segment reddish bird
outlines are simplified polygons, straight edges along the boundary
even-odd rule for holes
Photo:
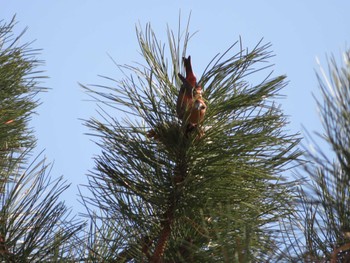
[[[202,97],[202,87],[197,83],[195,74],[193,72],[191,64],[191,58],[190,56],[187,58],[183,57],[183,61],[185,68],[186,74],[186,78],[179,73],[178,75],[182,82],[182,83],[177,101],[177,112],[178,116],[181,120],[186,121],[193,127],[202,122],[206,111],[207,107]]]

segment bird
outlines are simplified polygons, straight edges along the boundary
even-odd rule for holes
[[[178,96],[176,106],[176,112],[178,117],[184,124],[185,130],[185,134],[187,135],[194,130],[197,130],[200,139],[204,133],[203,129],[198,129],[198,124],[203,121],[207,106],[202,96],[203,91],[202,86],[197,83],[196,77],[192,69],[191,60],[191,56],[188,56],[188,58],[183,57],[182,59],[185,69],[186,77],[182,76],[179,72],[178,76],[182,82]],[[162,127],[160,124],[155,127],[147,132],[146,135],[147,138],[152,138],[158,141],[162,141],[162,136],[160,131]]]
[[[185,69],[186,77],[182,76],[179,72],[178,75],[182,83],[177,100],[176,111],[179,119],[183,121],[188,123],[187,129],[191,130],[203,121],[204,117],[207,107],[205,102],[202,96],[203,90],[201,86],[197,82],[195,74],[193,72],[191,62],[191,56],[188,56],[188,58],[183,57],[183,62]]]

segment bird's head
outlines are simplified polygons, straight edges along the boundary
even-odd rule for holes
[[[202,98],[203,90],[201,86],[196,83],[196,85],[194,89],[193,90],[193,97],[198,98],[196,99],[200,99]]]

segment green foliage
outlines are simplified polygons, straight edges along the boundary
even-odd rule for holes
[[[59,258],[67,258],[71,248],[65,244],[74,234],[78,229],[77,225],[69,220],[69,211],[63,202],[58,202],[58,198],[63,191],[68,187],[61,178],[55,180],[51,180],[47,173],[49,166],[42,161],[34,161],[25,171],[16,164],[8,170],[9,174],[8,177],[13,177],[13,182],[6,182],[4,193],[0,195],[0,199],[2,203],[0,218],[2,219],[1,228],[1,235],[5,241],[2,245],[5,252],[1,250],[1,258],[6,260],[6,262],[57,262]]]
[[[36,68],[42,63],[35,58],[39,51],[29,48],[29,44],[19,45],[20,36],[14,37],[12,33],[14,23],[14,19],[8,24],[2,24],[0,28],[0,100],[0,120],[1,128],[0,132],[1,138],[1,154],[9,150],[18,150],[22,147],[33,146],[34,139],[26,125],[33,113],[34,108],[38,105],[34,97],[41,89],[38,85],[41,78],[40,73]]]
[[[294,255],[294,260],[298,259],[304,262],[350,262],[350,198],[349,194],[350,186],[350,95],[350,51],[343,53],[344,62],[340,67],[333,56],[328,62],[328,75],[321,67],[321,75],[317,75],[322,98],[317,103],[324,130],[322,134],[316,133],[332,151],[332,157],[325,153],[315,141],[311,140],[311,147],[306,152],[305,157],[308,162],[303,167],[309,181],[300,189],[300,212],[293,220],[295,226],[299,226],[299,233],[296,227],[294,240],[291,244],[295,252],[290,254]]]
[[[176,116],[176,100],[181,83],[177,74],[182,71],[181,58],[186,55],[189,38],[188,26],[183,33],[180,27],[177,35],[168,29],[168,48],[157,39],[149,24],[145,30],[137,29],[137,36],[146,65],[118,66],[125,78],[120,81],[105,77],[111,84],[85,87],[100,104],[100,120],[93,118],[86,122],[102,151],[96,158],[96,168],[89,176],[89,188],[93,196],[83,198],[99,237],[93,241],[94,252],[101,258],[123,262],[242,262],[262,262],[275,254],[278,247],[275,224],[290,211],[291,196],[289,184],[284,182],[282,175],[299,154],[295,147],[299,140],[295,135],[288,135],[284,130],[286,119],[274,100],[279,90],[285,86],[284,76],[273,77],[263,71],[270,66],[265,63],[271,58],[270,45],[260,43],[251,50],[243,49],[241,42],[237,42],[222,55],[215,56],[198,82],[204,87],[204,97],[208,106],[205,118],[199,129],[204,131],[203,135],[195,131],[188,135],[185,131],[186,122],[182,123]],[[115,248],[102,253],[98,254],[97,246]],[[157,139],[148,138],[150,130],[156,134]],[[113,113],[103,106],[111,107]],[[95,206],[100,214],[93,212]]]
[[[39,87],[42,72],[37,69],[41,62],[37,60],[38,50],[31,49],[28,44],[20,45],[20,36],[14,37],[12,32],[15,24],[14,19],[9,23],[0,23],[0,169],[0,262],[59,262],[62,258],[66,261],[72,257],[69,242],[80,227],[79,223],[69,219],[69,212],[64,203],[58,201],[58,197],[68,186],[61,178],[54,180],[50,179],[48,171],[50,167],[45,161],[36,159],[29,163],[30,154],[35,144],[35,139],[30,128],[28,128],[28,122],[39,102],[35,98],[36,94],[43,89]]]

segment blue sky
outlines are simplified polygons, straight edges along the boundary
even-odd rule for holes
[[[199,31],[189,44],[188,52],[196,66],[196,75],[200,76],[205,67],[214,55],[225,50],[241,37],[244,45],[253,48],[261,38],[272,43],[272,50],[276,56],[272,59],[275,75],[287,74],[289,84],[281,93],[287,96],[280,102],[291,123],[288,127],[292,132],[300,131],[303,124],[309,131],[320,131],[321,127],[312,94],[318,95],[318,91],[315,71],[318,67],[315,57],[319,57],[325,67],[325,55],[333,53],[339,59],[343,50],[349,48],[350,32],[349,19],[350,1],[303,0],[285,1],[276,0],[230,1],[163,1],[69,0],[51,1],[37,0],[30,1],[0,0],[0,20],[9,21],[15,13],[18,23],[16,27],[17,32],[30,27],[21,41],[25,42],[36,40],[31,47],[44,49],[39,57],[45,61],[44,72],[49,78],[42,84],[52,90],[40,96],[42,104],[32,122],[38,139],[38,152],[45,148],[45,155],[49,161],[54,161],[53,176],[63,175],[72,186],[63,196],[68,206],[77,207],[77,186],[87,183],[86,175],[93,167],[92,157],[100,153],[89,136],[83,134],[89,131],[82,125],[82,120],[96,114],[96,103],[87,101],[88,97],[78,84],[99,84],[103,81],[97,75],[104,75],[120,80],[122,77],[107,54],[120,64],[130,64],[135,61],[142,62],[135,33],[135,25],[150,22],[159,39],[166,40],[166,29],[167,25],[176,31],[180,9],[184,24],[192,11],[190,27],[191,32]]]

